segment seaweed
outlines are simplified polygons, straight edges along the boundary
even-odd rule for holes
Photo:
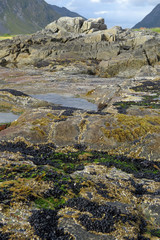
[[[155,93],[159,93],[160,91],[160,81],[145,81],[141,83],[141,85],[134,87],[130,88],[133,90],[137,92],[146,92],[150,91],[149,92],[151,91]]]
[[[136,216],[129,214],[122,214],[120,210],[115,207],[113,207],[108,204],[99,205],[99,204],[83,198],[78,197],[78,198],[69,199],[66,204],[67,207],[70,207],[78,210],[82,213],[87,212],[91,213],[92,217],[88,214],[81,214],[77,219],[87,230],[88,231],[93,231],[105,233],[109,233],[115,230],[115,223],[121,221],[125,224],[127,222],[132,225],[132,222],[137,222],[137,220]]]
[[[68,233],[64,233],[64,230],[58,228],[58,222],[59,216],[57,216],[57,211],[53,210],[50,210],[45,209],[41,210],[36,210],[32,212],[32,216],[28,219],[32,227],[33,226],[35,234],[41,238],[43,240],[48,240],[52,239],[59,240],[73,240],[72,235],[71,237]]]
[[[152,229],[150,232],[152,236],[155,236],[160,238],[160,229]]]
[[[132,173],[135,177],[139,178],[143,178],[152,179],[156,181],[160,181],[160,176],[159,172],[160,164],[155,161],[150,161],[143,159],[137,159],[129,158],[125,156],[121,155],[110,155],[106,152],[101,151],[101,152],[94,151],[88,152],[83,151],[71,152],[64,153],[55,151],[56,149],[54,144],[42,144],[30,146],[23,142],[19,142],[15,143],[11,142],[2,142],[0,145],[0,151],[20,152],[22,156],[21,161],[28,160],[32,161],[37,167],[36,170],[29,167],[29,171],[26,171],[28,167],[24,166],[18,169],[23,172],[23,177],[32,177],[35,173],[37,177],[43,170],[44,172],[43,179],[47,181],[48,180],[56,175],[57,170],[64,174],[69,174],[75,171],[79,170],[83,170],[85,165],[88,163],[95,163],[109,167],[114,166],[128,173]],[[13,168],[13,174],[6,177],[12,180],[12,177],[16,175],[17,171],[16,168]],[[49,165],[53,168],[51,171],[41,168],[45,165]],[[0,169],[0,181],[3,181],[3,175]],[[86,146],[81,146],[81,145],[76,147],[84,150]],[[6,175],[9,174],[11,170],[7,170],[3,173]]]
[[[12,94],[12,95],[17,96],[24,97],[28,97],[30,96],[22,92],[18,91],[14,89],[0,89],[0,91],[5,91]]]

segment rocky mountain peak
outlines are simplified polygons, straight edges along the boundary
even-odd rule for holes
[[[136,24],[133,28],[139,28],[143,27],[148,28],[160,27],[160,4],[158,4],[143,20]]]
[[[63,9],[53,5],[53,6],[47,3],[43,0],[26,0],[28,1],[22,0],[1,0],[0,3],[0,33],[2,34],[6,33],[15,34],[32,33],[37,31],[43,28],[48,24],[53,21],[58,19],[63,16],[71,16],[69,17],[75,16],[73,17],[79,16],[78,14],[74,13],[73,13],[67,9]]]

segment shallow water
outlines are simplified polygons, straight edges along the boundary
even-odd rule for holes
[[[97,111],[97,105],[89,102],[88,101],[84,99],[71,97],[57,94],[53,93],[48,93],[46,94],[32,95],[32,97],[42,100],[50,102],[56,104],[58,104],[65,107],[71,107],[80,109],[87,110]]]
[[[7,123],[12,122],[17,119],[18,119],[19,115],[16,115],[12,113],[8,113],[0,112],[0,123]]]

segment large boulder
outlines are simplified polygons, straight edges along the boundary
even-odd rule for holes
[[[86,33],[102,30],[108,29],[107,28],[106,24],[104,24],[104,19],[102,18],[94,19],[90,19],[86,20],[81,17],[77,17],[73,18],[69,17],[62,17],[56,21],[53,22],[46,26],[45,30],[50,30],[51,32],[56,33],[59,31],[65,31],[73,33]]]
[[[90,33],[96,31],[103,30],[107,29],[107,27],[105,23],[104,24],[104,19],[102,18],[94,19],[90,18],[92,19],[88,19],[88,20],[83,22],[83,24],[81,28],[81,32]]]
[[[52,31],[54,33],[55,33],[61,30],[64,31],[72,32],[74,33],[78,33],[80,32],[80,28],[81,28],[85,20],[83,18],[79,17],[74,18],[68,17],[62,17],[56,21],[53,22],[48,25],[47,25],[45,29]]]

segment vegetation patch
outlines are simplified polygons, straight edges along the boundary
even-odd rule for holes
[[[119,114],[120,113],[126,114],[126,110],[130,107],[132,106],[136,106],[145,108],[156,109],[160,109],[160,81],[146,81],[141,84],[141,85],[131,88],[133,90],[137,92],[148,92],[153,94],[148,95],[144,95],[142,101],[123,101],[114,103],[114,106],[116,106],[118,110]]]
[[[146,108],[156,109],[160,109],[160,98],[159,100],[160,94],[160,81],[156,80],[158,81],[148,81],[142,82],[142,84],[138,86],[131,88],[133,90],[137,92],[148,92],[153,94],[143,96],[143,100],[141,101],[133,102],[135,101],[127,101],[117,102],[113,105],[116,106],[120,114],[121,113],[126,114],[126,111],[129,107],[134,106],[138,106]]]
[[[137,31],[148,30],[154,32],[160,33],[160,28],[156,27],[158,28],[147,28],[143,27],[145,28],[134,29],[132,30]]]
[[[94,231],[100,233],[109,233],[116,230],[116,224],[125,224],[133,226],[135,224],[141,224],[139,218],[131,214],[123,213],[118,209],[108,204],[99,204],[91,201],[84,198],[80,197],[80,192],[83,188],[88,187],[86,180],[82,177],[74,177],[70,174],[77,170],[82,170],[85,165],[92,163],[110,167],[114,166],[128,173],[133,173],[136,177],[152,179],[156,181],[160,181],[160,176],[159,172],[160,166],[158,162],[149,161],[142,159],[133,159],[122,156],[112,156],[104,152],[99,152],[95,151],[87,152],[84,146],[77,146],[77,152],[56,152],[55,144],[39,144],[27,145],[27,143],[21,141],[13,142],[0,142],[0,152],[9,152],[13,154],[19,154],[19,161],[13,161],[13,159],[8,159],[8,164],[0,167],[0,200],[7,210],[16,203],[25,204],[37,209],[36,211],[33,211],[29,221],[36,235],[43,239],[58,239],[72,240],[72,237],[63,230],[58,228],[58,220],[60,216],[57,215],[58,210],[64,207],[70,207],[81,212],[76,216],[76,220],[88,231]],[[98,194],[108,199],[112,199],[104,184],[100,182],[94,186]],[[133,193],[136,197],[148,193],[141,184],[137,184],[133,181],[131,184],[135,189]],[[157,231],[153,234],[158,234]]]
[[[160,229],[154,229],[150,231],[151,235],[154,236],[159,237],[160,239]]]
[[[137,92],[150,92],[159,94],[160,90],[160,81],[143,81],[141,85],[131,88],[133,90]]]
[[[120,155],[110,155],[106,152],[102,152],[92,151],[90,152],[77,150],[77,152],[69,152],[65,153],[61,152],[56,152],[54,144],[43,144],[28,146],[23,142],[4,142],[0,144],[0,151],[7,151],[16,153],[20,152],[22,157],[20,161],[28,160],[34,163],[35,167],[23,165],[20,167],[12,166],[7,169],[6,170],[2,169],[1,174],[4,170],[4,176],[3,173],[0,178],[2,182],[5,178],[10,179],[17,177],[33,178],[32,177],[38,178],[38,177],[46,181],[58,178],[58,182],[64,174],[64,178],[75,171],[79,170],[83,170],[85,165],[89,163],[95,163],[105,165],[109,167],[114,166],[128,173],[132,173],[140,177],[144,177],[150,179],[160,180],[159,170],[160,168],[160,163],[152,161],[148,161],[144,159],[136,159],[128,158],[124,156]],[[119,116],[119,121],[124,123],[134,129],[134,124],[141,124],[145,129],[145,125],[143,122],[143,118],[139,118],[135,117],[134,122],[132,122],[129,116],[128,119],[123,116]],[[153,118],[148,117],[149,122],[146,128],[152,131],[151,123],[154,122],[153,126],[158,130],[156,127],[156,120],[158,125],[160,120],[158,117],[151,119]],[[48,167],[43,165],[49,165],[51,169],[46,169]],[[63,184],[63,182],[60,183]]]
[[[160,109],[160,104],[158,98],[157,100],[157,96],[144,96],[143,99],[143,101],[137,101],[139,102],[131,101],[123,101],[114,103],[113,105],[116,106],[117,109],[120,114],[125,114],[127,113],[127,109],[133,106],[144,107],[142,108],[156,109]]]
[[[112,123],[110,123],[106,122],[106,127],[102,127],[101,129],[107,138],[113,138],[117,141],[119,142],[134,141],[139,140],[139,138],[144,137],[148,134],[156,133],[160,133],[160,120],[159,116],[150,116],[146,115],[142,117],[138,116],[130,116],[123,114],[119,114],[118,113],[116,122]]]

